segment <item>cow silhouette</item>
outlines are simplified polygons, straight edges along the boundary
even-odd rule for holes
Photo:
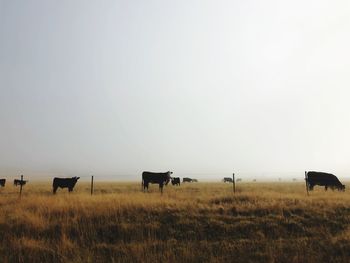
[[[0,186],[5,187],[6,179],[0,179]]]
[[[55,177],[53,180],[53,194],[56,194],[58,188],[68,188],[68,191],[71,192],[72,192],[77,182],[80,177],[64,178],[59,178]]]
[[[24,186],[28,181],[26,180],[14,179],[14,186],[19,186],[17,185],[22,186],[20,185]]]
[[[173,177],[171,180],[172,185],[175,185],[180,186],[180,178],[178,177]]]
[[[324,186],[326,191],[327,191],[328,187],[334,190],[336,189],[340,191],[345,191],[345,185],[343,185],[335,175],[328,173],[320,172],[310,171],[306,173],[306,183],[309,190],[312,191],[316,185],[323,186]]]
[[[147,191],[150,183],[153,184],[157,184],[159,185],[159,189],[163,194],[163,186],[168,184],[171,178],[171,174],[174,173],[170,171],[163,173],[159,173],[144,171],[142,174],[142,184],[143,190],[144,192],[147,187]]]
[[[233,183],[233,178],[229,177],[224,177],[223,182],[226,183],[226,182]]]

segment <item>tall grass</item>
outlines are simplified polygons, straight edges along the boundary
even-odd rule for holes
[[[0,262],[191,262],[349,262],[350,250],[350,194],[317,189],[307,198],[305,191],[305,185],[301,183],[243,184],[238,185],[236,195],[232,195],[232,185],[220,183],[183,184],[179,187],[167,186],[161,196],[156,186],[152,186],[149,193],[141,193],[141,185],[134,183],[106,183],[96,184],[94,196],[90,196],[88,184],[79,183],[74,192],[70,194],[62,190],[54,197],[49,184],[33,183],[25,186],[22,200],[18,199],[18,190],[10,185],[0,191]]]

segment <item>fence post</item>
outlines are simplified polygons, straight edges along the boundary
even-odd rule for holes
[[[93,185],[94,177],[92,174],[91,179],[91,195],[93,195]]]
[[[233,172],[233,192],[235,195],[235,175]]]
[[[309,196],[308,182],[307,170],[306,172],[305,170],[305,180],[307,195]]]
[[[22,194],[23,180],[23,175],[21,175],[20,188],[20,199]]]

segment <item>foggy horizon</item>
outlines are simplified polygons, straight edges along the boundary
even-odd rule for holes
[[[349,85],[350,3],[346,1],[304,1],[282,2],[275,0],[261,1],[103,1],[12,1],[0,0],[0,148],[0,176],[28,175],[40,180],[46,176],[95,175],[102,179],[125,180],[137,180],[143,171],[174,171],[174,175],[199,174],[198,179],[214,180],[233,173],[264,179],[280,177],[285,180],[296,177],[303,178],[303,173],[308,170],[323,171],[350,178],[349,155],[350,123],[348,119],[350,90]]]

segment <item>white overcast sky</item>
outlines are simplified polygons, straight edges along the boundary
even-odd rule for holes
[[[218,174],[237,172],[267,175],[271,173],[298,173],[302,176],[304,170],[319,170],[350,175],[350,1],[267,0],[263,1],[149,0],[145,1],[41,0],[0,0],[0,175],[13,174],[94,174],[104,176],[112,176],[116,179],[138,178],[142,170],[161,171],[173,170],[175,175],[202,174],[203,178],[211,178]]]

